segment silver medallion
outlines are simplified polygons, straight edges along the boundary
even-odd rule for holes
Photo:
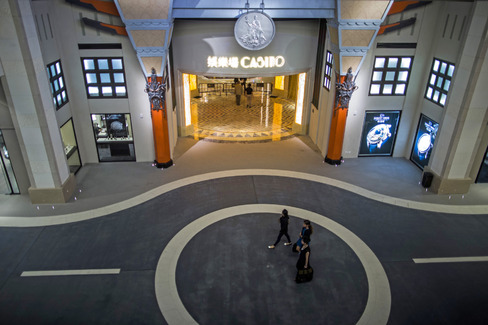
[[[275,25],[271,17],[261,12],[255,11],[251,11],[240,16],[235,25],[234,32],[236,41],[244,48],[250,50],[259,50],[264,48],[270,44],[274,37],[275,33]]]

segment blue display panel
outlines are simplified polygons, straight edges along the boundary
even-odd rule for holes
[[[366,111],[359,151],[359,156],[392,156],[397,129],[400,117],[400,111]]]
[[[428,164],[437,133],[439,124],[425,115],[421,114],[418,126],[415,140],[414,145],[412,149],[410,160],[414,162],[418,166],[422,169]]]

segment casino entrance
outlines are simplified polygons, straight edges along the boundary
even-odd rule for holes
[[[297,118],[301,121],[306,73],[292,75],[268,77],[251,77],[243,78],[231,76],[220,77],[186,74],[182,74],[185,106],[185,123],[192,126],[190,135],[199,140],[218,142],[263,142],[284,140],[294,136],[293,125]],[[236,91],[237,86],[241,89],[242,95],[237,100]],[[252,95],[247,95],[248,88],[252,88]]]

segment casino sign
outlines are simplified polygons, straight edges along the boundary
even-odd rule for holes
[[[278,56],[264,56],[253,57],[245,56],[241,58],[237,57],[213,56],[209,56],[207,59],[207,68],[242,68],[246,69],[251,68],[278,68],[283,67],[285,63],[285,58],[280,55]]]

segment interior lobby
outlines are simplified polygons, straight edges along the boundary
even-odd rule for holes
[[[395,1],[323,0],[297,4],[292,0],[186,1],[9,0],[0,3],[0,232],[0,324],[487,324],[488,294],[488,97],[486,89],[488,70],[488,3],[483,1]],[[283,238],[274,249],[270,249],[280,230],[279,216],[284,208],[289,211],[289,236],[296,243],[304,220],[311,221],[310,264],[315,273],[311,283],[295,283],[297,256]],[[239,20],[252,33],[239,36]],[[271,42],[265,48],[255,47],[265,40]]]

